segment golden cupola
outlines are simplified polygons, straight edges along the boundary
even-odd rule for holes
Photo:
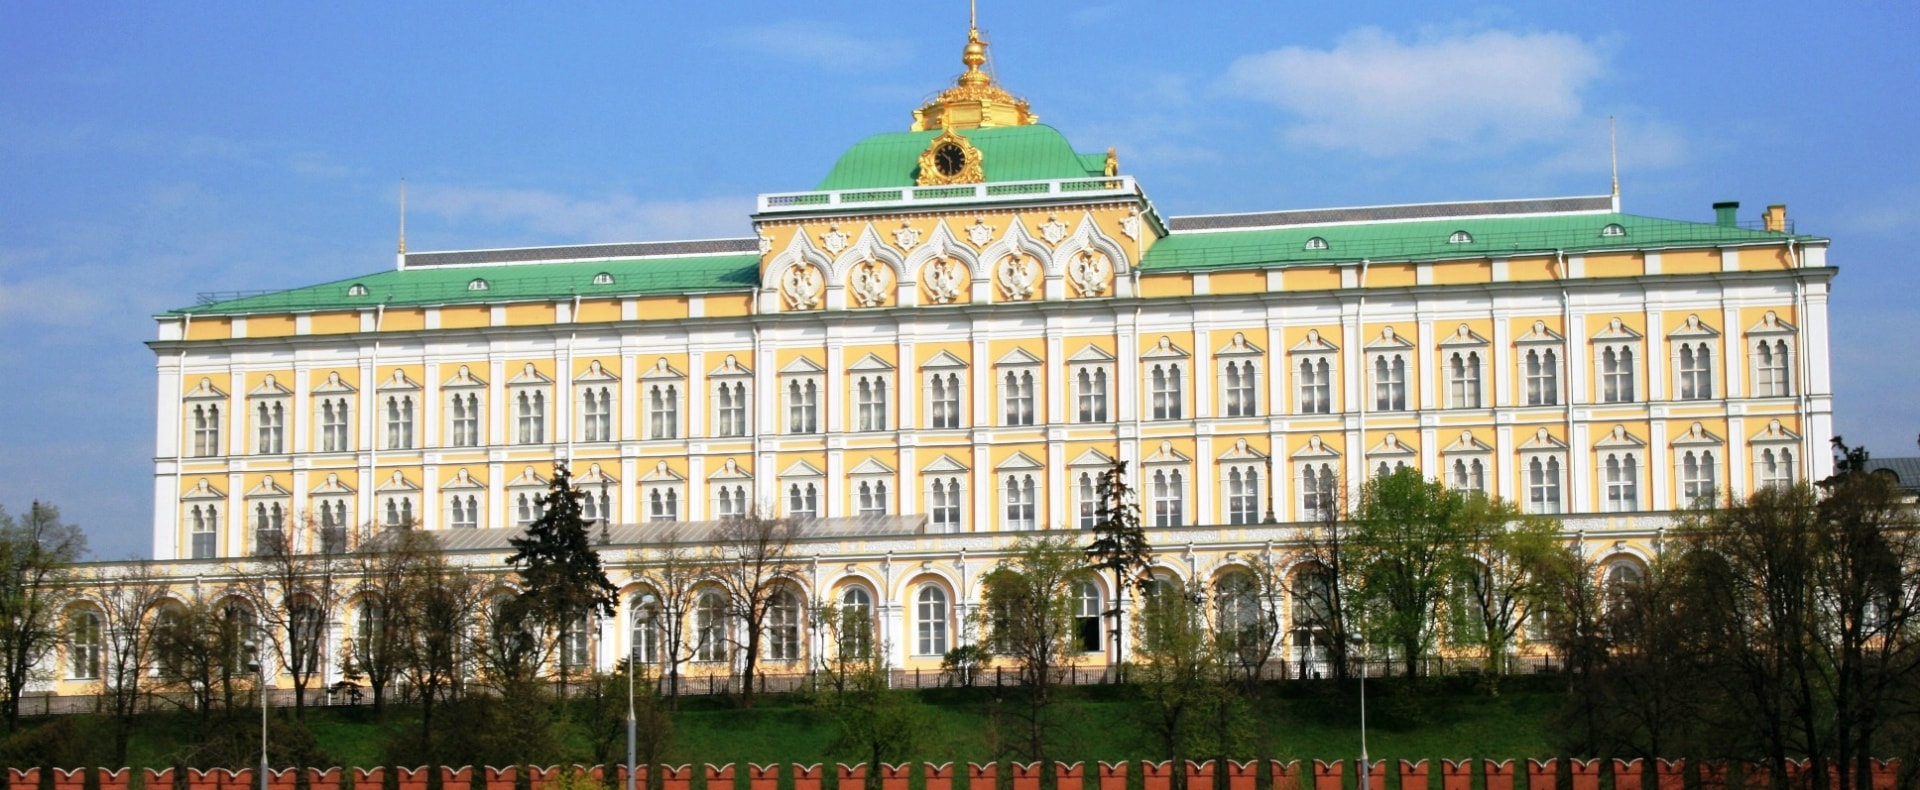
[[[953,85],[913,112],[912,131],[1022,126],[1036,123],[1039,119],[1030,109],[1027,101],[1015,97],[1000,87],[982,67],[987,61],[987,44],[982,39],[976,26],[970,26],[968,42],[963,51],[962,61],[966,68]]]

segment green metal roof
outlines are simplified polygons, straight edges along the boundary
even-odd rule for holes
[[[418,269],[380,272],[333,282],[175,310],[168,314],[215,315],[349,309],[377,306],[449,305],[557,298],[644,295],[748,290],[758,282],[758,255],[732,255]],[[611,284],[594,284],[597,275],[610,274]],[[364,286],[365,295],[351,295],[355,285]],[[484,280],[487,286],[480,291],[473,288],[475,280]]]
[[[1077,154],[1059,131],[1047,125],[1035,124],[1026,126],[976,129],[956,131],[980,150],[987,182],[1065,179],[1104,175],[1105,154]],[[845,152],[817,189],[822,191],[914,186],[920,156],[940,130],[880,134],[864,139]]]
[[[1588,214],[1303,226],[1207,232],[1177,232],[1160,240],[1149,250],[1139,268],[1143,271],[1178,271],[1369,260],[1382,261],[1437,259],[1603,251],[1610,250],[1815,239],[1755,229],[1661,219],[1618,213]],[[1455,231],[1466,231],[1472,242],[1450,243]],[[1608,225],[1619,225],[1625,235],[1605,236],[1603,231]],[[1326,249],[1307,249],[1308,242],[1316,237],[1326,241]]]

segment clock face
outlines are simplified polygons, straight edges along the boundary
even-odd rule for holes
[[[943,176],[951,177],[957,175],[965,168],[966,160],[964,151],[956,144],[948,142],[936,149],[934,158],[936,167]]]

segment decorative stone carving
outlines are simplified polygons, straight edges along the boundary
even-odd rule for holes
[[[997,268],[999,285],[1008,299],[1018,301],[1032,298],[1040,275],[1038,262],[1030,256],[1022,253],[1014,253],[1003,258]]]
[[[950,258],[936,258],[926,264],[923,280],[929,300],[936,304],[947,304],[955,302],[960,295],[962,283],[959,264]]]
[[[899,228],[893,231],[893,238],[899,248],[904,251],[908,251],[919,244],[921,239],[921,233],[904,221]]]
[[[1140,225],[1140,214],[1138,208],[1132,208],[1121,222],[1120,227],[1121,232],[1131,240],[1138,241]]]
[[[1073,283],[1080,297],[1093,297],[1106,292],[1113,269],[1106,255],[1096,251],[1088,250],[1076,254],[1069,266],[1069,280]]]
[[[782,280],[781,293],[792,310],[810,310],[819,308],[824,290],[824,281],[819,268],[809,262],[798,262],[789,268]]]
[[[1050,214],[1049,221],[1038,226],[1039,234],[1050,246],[1057,245],[1067,236],[1068,228],[1066,224],[1059,221],[1056,215]]]
[[[839,229],[837,225],[833,225],[828,232],[821,234],[820,238],[825,249],[836,255],[846,249],[850,241],[849,235]]]
[[[764,256],[771,251],[774,241],[772,237],[764,235],[758,236],[759,253]]]
[[[880,262],[869,259],[860,263],[853,268],[849,280],[850,290],[858,305],[862,307],[874,307],[884,305],[892,285],[892,279],[889,267]]]
[[[983,217],[978,217],[973,225],[969,226],[966,231],[968,239],[975,247],[982,247],[991,242],[996,228],[986,223]]]

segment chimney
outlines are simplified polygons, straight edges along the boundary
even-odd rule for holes
[[[1763,216],[1764,227],[1767,232],[1783,233],[1787,232],[1786,206],[1782,204],[1769,205]]]
[[[1737,201],[1714,202],[1713,206],[1716,216],[1716,224],[1721,227],[1731,228],[1737,226],[1737,212],[1740,205]]]

